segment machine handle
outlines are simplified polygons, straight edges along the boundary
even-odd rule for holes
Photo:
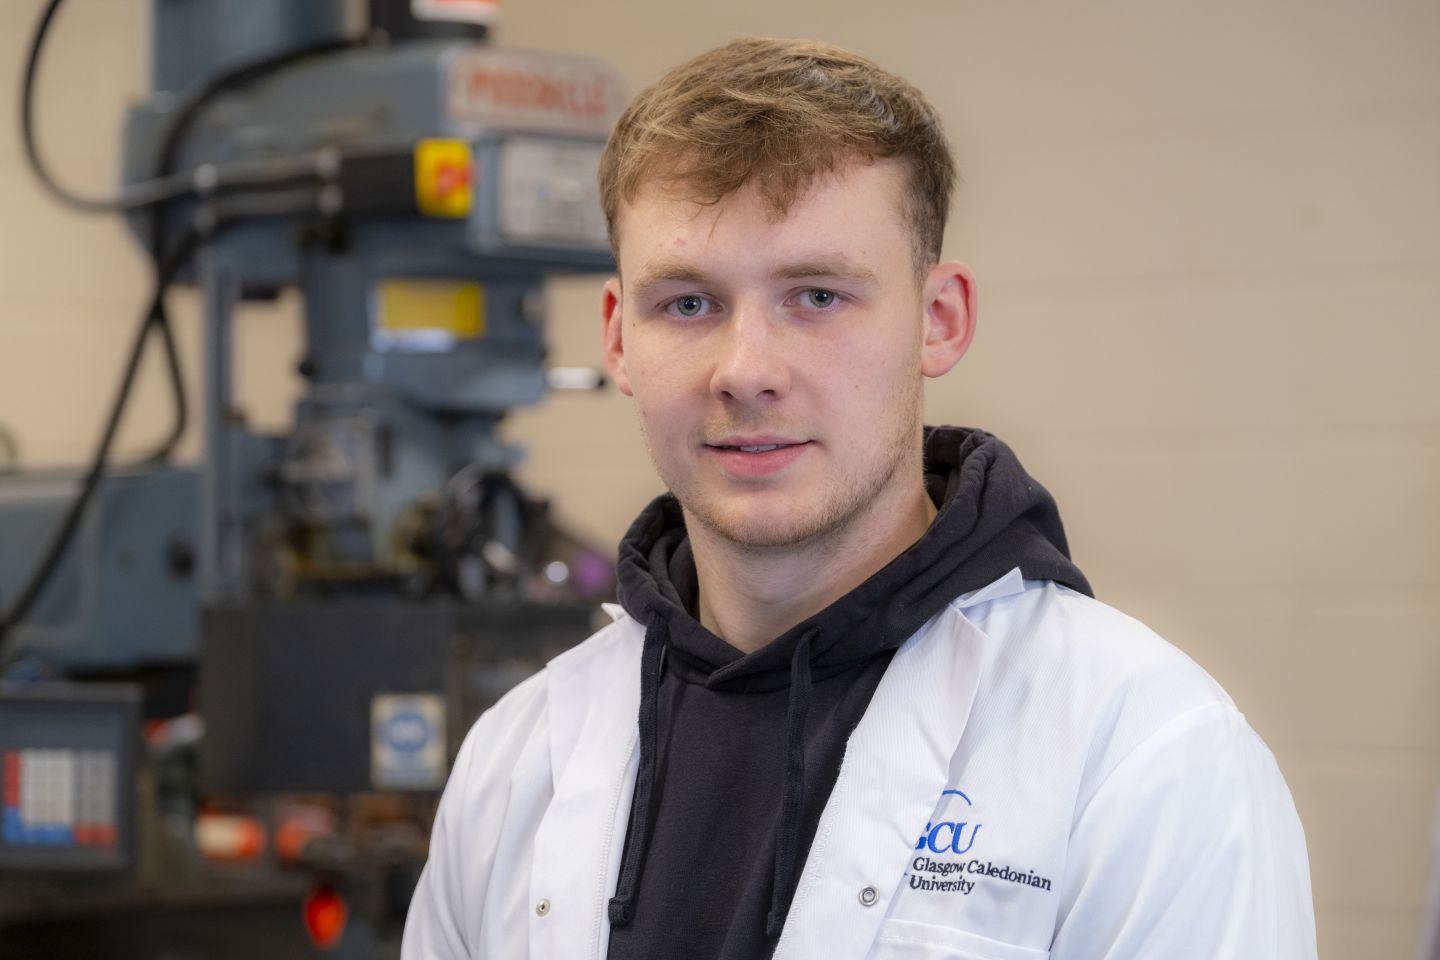
[[[608,382],[605,372],[599,368],[581,367],[553,367],[546,370],[547,385],[550,390],[559,391],[596,391],[604,388]]]

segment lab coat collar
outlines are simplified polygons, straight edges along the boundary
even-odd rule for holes
[[[951,602],[951,606],[959,610],[965,610],[990,601],[1023,593],[1025,589],[1024,578],[1021,569],[1017,566],[988,585],[961,595]]]

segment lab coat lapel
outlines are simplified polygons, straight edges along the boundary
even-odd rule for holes
[[[985,635],[952,607],[945,610],[897,651],[863,718],[851,736],[836,784],[823,814],[777,949],[774,960],[800,960],[820,956],[837,959],[866,957],[900,883],[913,848],[947,783],[950,763],[964,729],[978,683]]]
[[[639,663],[644,630],[627,616],[615,625],[605,643],[588,645],[584,657],[563,656],[549,665],[548,690],[551,763],[556,793],[536,835],[530,897],[531,958],[601,960],[610,939],[607,905],[616,883],[638,760]],[[543,916],[536,906],[546,901]]]

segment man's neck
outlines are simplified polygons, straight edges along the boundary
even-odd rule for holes
[[[793,547],[756,549],[733,543],[698,523],[688,523],[699,585],[699,617],[703,626],[746,654],[759,650],[791,627],[829,606],[890,562],[922,536],[938,511],[919,483],[878,499],[864,513],[833,533]]]

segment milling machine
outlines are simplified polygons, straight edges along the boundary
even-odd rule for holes
[[[110,425],[90,470],[0,476],[0,713],[6,807],[0,839],[0,938],[93,935],[113,956],[128,955],[118,922],[93,921],[103,909],[217,917],[280,887],[279,857],[301,866],[312,942],[351,956],[386,956],[393,946],[437,792],[469,722],[509,687],[589,631],[594,606],[614,585],[609,559],[564,533],[510,474],[522,454],[497,436],[501,417],[555,389],[597,389],[597,372],[546,368],[543,283],[549,275],[613,270],[595,179],[600,150],[626,95],[616,71],[592,58],[507,50],[486,42],[496,3],[479,0],[370,0],[363,32],[346,0],[152,0],[153,94],[127,116],[120,198],[70,202],[123,212],[155,263],[156,285]],[[109,446],[146,340],[169,349],[182,433],[186,415],[163,293],[172,284],[194,284],[203,294],[202,462],[110,465]],[[270,436],[248,428],[232,397],[236,305],[294,289],[304,305],[303,395],[288,433]],[[215,873],[196,850],[225,840],[225,816],[261,825],[259,860]],[[281,806],[301,797],[336,817],[281,851]],[[245,955],[249,949],[230,931],[195,955]],[[42,39],[60,0],[49,0],[26,73],[29,88]],[[336,925],[335,890],[349,891],[348,923]],[[134,932],[135,957],[155,946]]]

